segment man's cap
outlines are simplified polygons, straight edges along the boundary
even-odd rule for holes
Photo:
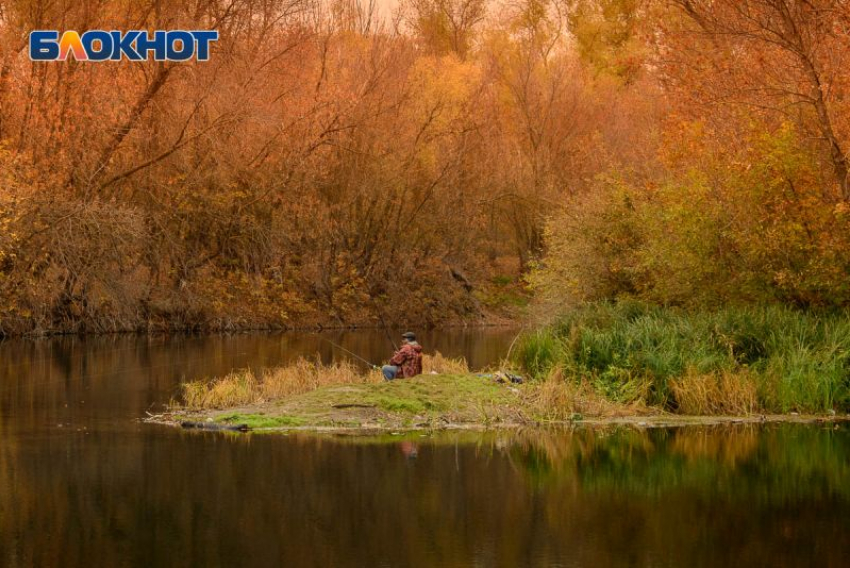
[[[414,333],[409,331],[402,334],[402,338],[406,339],[411,341],[416,339],[416,337]]]

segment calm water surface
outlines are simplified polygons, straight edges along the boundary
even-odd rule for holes
[[[328,335],[298,334],[211,337],[64,339],[0,343],[0,566],[670,566],[850,566],[850,436],[845,428],[792,426],[593,431],[385,436],[381,439],[302,436],[226,435],[182,431],[137,423],[147,408],[156,411],[178,392],[179,382],[222,374],[234,368],[274,366],[298,356],[345,357],[322,336],[376,362],[386,357],[390,344],[382,332],[363,331]],[[451,331],[422,336],[425,349],[466,356],[476,368],[494,363],[505,353],[514,333],[502,330]]]

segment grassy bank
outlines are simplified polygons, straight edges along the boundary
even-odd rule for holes
[[[245,425],[254,430],[337,430],[367,432],[396,431],[415,429],[488,428],[554,425],[564,424],[658,426],[744,422],[824,420],[813,416],[764,416],[760,415],[699,417],[666,413],[661,409],[640,403],[622,404],[607,400],[586,383],[575,384],[558,376],[530,384],[514,385],[497,381],[491,374],[430,374],[389,383],[366,376],[347,382],[326,381],[323,386],[275,399],[253,398],[243,404],[228,405],[228,398],[219,399],[220,404],[211,404],[212,394],[203,406],[173,406],[169,413],[153,417],[150,421],[177,424],[186,421],[203,423],[205,427]],[[221,392],[222,385],[243,380],[237,373],[215,381],[208,387],[210,392]]]
[[[440,428],[450,425],[489,425],[522,423],[526,419],[521,413],[521,394],[515,389],[511,390],[493,382],[469,375],[431,375],[402,381],[370,383],[356,383],[324,387],[299,395],[265,403],[217,411],[204,415],[218,422],[230,424],[246,424],[252,428],[336,428],[370,430],[424,428]]]
[[[471,373],[463,359],[448,359],[438,353],[424,356],[424,374],[416,378],[386,382],[376,370],[364,372],[347,362],[324,365],[304,360],[260,373],[245,368],[215,379],[184,383],[180,400],[173,400],[169,413],[159,418],[173,422],[185,420],[247,425],[252,429],[275,428],[279,429],[300,428],[389,429],[511,425],[522,425],[580,420],[593,417],[643,416],[654,412],[641,404],[614,404],[601,397],[585,384],[572,384],[555,376],[529,384],[513,384],[492,373]]]
[[[550,326],[522,337],[513,352],[514,363],[539,380],[557,375],[567,383],[585,384],[607,400],[618,403],[641,403],[676,413],[704,415],[726,414],[846,411],[850,406],[850,318],[845,314],[814,314],[781,307],[728,308],[711,312],[690,313],[632,303],[590,305],[574,311]]]
[[[260,373],[244,370],[211,380],[187,383],[165,420],[202,420],[260,428],[322,428],[387,429],[630,421],[650,424],[689,423],[693,417],[712,417],[711,422],[745,418],[758,421],[798,415],[843,416],[850,410],[850,319],[841,315],[819,315],[775,307],[730,309],[695,314],[628,303],[590,305],[569,314],[554,325],[526,334],[517,343],[506,366],[521,369],[527,381],[519,386],[499,379],[496,373],[470,373],[464,361],[426,355],[422,377],[385,383],[377,370],[365,372],[346,362],[326,366],[306,361]]]

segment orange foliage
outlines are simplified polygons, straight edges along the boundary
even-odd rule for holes
[[[421,16],[452,37],[438,50],[413,28],[393,31],[369,4],[291,0],[280,3],[202,1],[191,5],[151,0],[143,2],[103,2],[95,12],[82,3],[5,2],[0,9],[0,160],[0,215],[5,233],[0,240],[0,333],[175,328],[218,328],[365,324],[383,319],[403,323],[479,318],[488,308],[488,287],[495,276],[518,280],[518,268],[541,251],[540,228],[549,200],[568,190],[566,160],[576,161],[596,130],[589,118],[600,110],[594,95],[582,101],[582,89],[591,87],[579,71],[560,31],[549,38],[553,51],[541,58],[504,22],[485,23],[483,3],[410,4]],[[209,63],[31,63],[25,54],[29,29],[216,28],[221,33]],[[492,48],[482,45],[486,26],[494,30],[509,57],[497,64]],[[518,89],[527,73],[535,75],[533,87]]]
[[[0,333],[366,324],[386,320],[404,324],[478,319],[493,306],[493,282],[518,284],[524,271],[542,261],[549,271],[549,294],[582,298],[631,294],[668,302],[771,299],[807,304],[846,305],[848,190],[846,155],[850,123],[846,100],[847,9],[842,2],[565,0],[421,0],[402,2],[397,17],[351,0],[265,2],[204,0],[187,5],[168,1],[69,3],[11,0],[0,4]],[[26,56],[28,31],[48,29],[216,28],[221,33],[208,63],[31,63]]]

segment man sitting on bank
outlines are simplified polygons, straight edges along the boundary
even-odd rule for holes
[[[403,343],[401,347],[393,356],[390,360],[388,365],[382,366],[382,371],[384,378],[388,381],[400,378],[409,378],[418,375],[422,373],[422,348],[416,340],[415,334],[411,332],[407,332],[402,335]]]

